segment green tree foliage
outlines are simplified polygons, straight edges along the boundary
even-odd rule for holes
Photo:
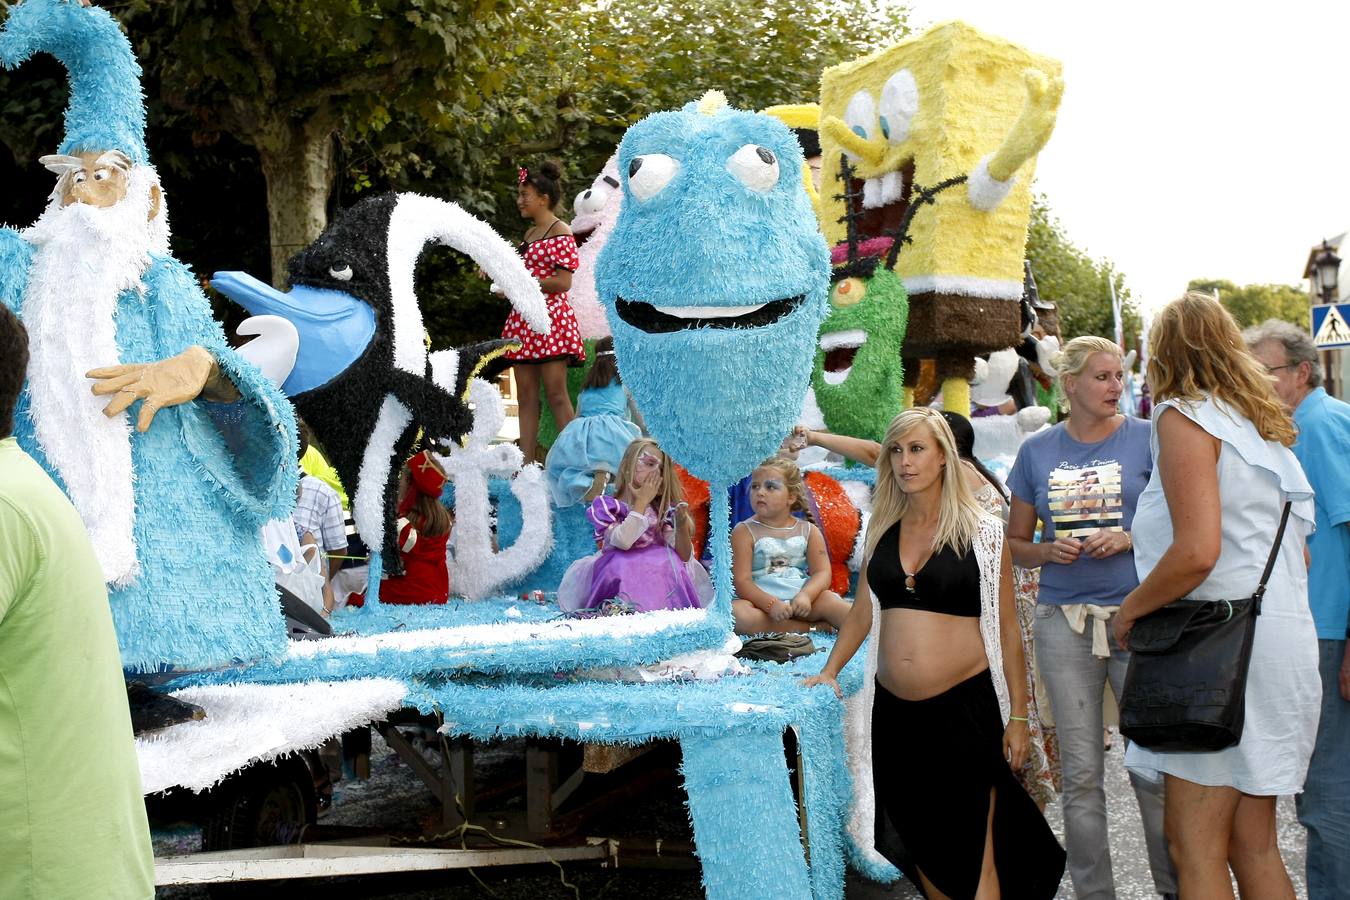
[[[518,2],[434,0],[237,0],[223,4],[198,0],[135,0],[119,14],[166,111],[181,113],[197,145],[209,145],[228,134],[255,150],[266,185],[273,272],[279,277],[287,257],[314,238],[326,223],[328,195],[340,173],[334,135],[350,135],[357,141],[379,133],[393,120],[416,122],[418,127],[452,133],[472,128],[487,98],[505,86],[508,73],[492,50],[509,43]]]
[[[1299,286],[1275,284],[1253,284],[1240,287],[1226,279],[1196,279],[1189,282],[1188,289],[1209,294],[1217,293],[1220,303],[1233,314],[1239,325],[1244,328],[1272,319],[1284,320],[1306,329],[1310,326],[1310,302],[1306,290]]]
[[[1065,340],[1082,335],[1095,335],[1115,339],[1111,297],[1112,282],[1121,301],[1124,336],[1127,349],[1136,347],[1142,321],[1123,276],[1109,260],[1093,260],[1072,242],[1059,220],[1054,216],[1045,197],[1035,197],[1032,206],[1026,254],[1031,263],[1040,296],[1058,307],[1061,335]]]
[[[628,126],[651,112],[680,106],[710,88],[720,88],[741,109],[815,100],[823,67],[886,46],[906,33],[905,12],[896,0],[826,0],[802,5],[723,0],[534,3],[518,0],[130,0],[109,7],[125,26],[146,73],[151,153],[165,181],[175,228],[175,251],[202,272],[239,267],[263,275],[316,235],[334,209],[371,190],[415,190],[456,201],[512,237],[522,229],[513,204],[515,166],[553,155],[563,160],[567,195],[589,184]],[[60,66],[40,59],[0,78],[0,171],[8,182],[35,186],[22,196],[0,196],[0,221],[31,222],[51,185],[34,160],[58,141],[63,89]],[[452,253],[432,253],[424,263],[423,298],[435,344],[480,338],[497,330],[506,310]]]

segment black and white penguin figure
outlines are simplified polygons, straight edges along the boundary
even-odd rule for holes
[[[468,254],[495,282],[531,327],[546,333],[550,323],[544,297],[513,248],[488,225],[451,203],[415,194],[386,194],[363,200],[339,215],[312,244],[288,263],[290,290],[284,293],[242,272],[216,273],[211,285],[253,314],[239,332],[262,335],[241,350],[279,381],[349,489],[356,529],[371,550],[379,549],[384,574],[399,574],[402,566],[395,542],[398,470],[421,434],[427,442],[458,441],[473,425],[466,399],[468,381],[490,361],[514,345],[500,340],[430,354],[413,280],[418,259],[427,243],[437,242]]]

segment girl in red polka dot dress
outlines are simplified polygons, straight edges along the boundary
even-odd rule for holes
[[[514,364],[519,407],[520,447],[527,462],[534,460],[537,448],[541,385],[560,431],[576,416],[567,390],[566,367],[579,366],[585,362],[585,352],[575,314],[567,299],[572,276],[578,265],[577,246],[569,227],[554,212],[561,196],[559,164],[548,160],[535,171],[520,168],[517,206],[522,216],[533,221],[520,248],[527,269],[538,279],[545,296],[551,324],[550,332],[541,335],[530,328],[516,311],[511,313],[503,329],[503,337],[521,341],[521,350],[505,354]]]

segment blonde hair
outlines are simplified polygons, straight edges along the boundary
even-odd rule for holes
[[[1120,347],[1112,341],[1100,337],[1088,335],[1074,338],[1067,342],[1049,361],[1057,377],[1071,376],[1076,377],[1082,374],[1092,355],[1101,352],[1113,354],[1119,359],[1123,359],[1123,353]],[[1062,411],[1071,412],[1070,402],[1066,394],[1061,390],[1060,406]]]
[[[683,501],[683,490],[672,460],[668,454],[664,453],[657,442],[649,438],[637,438],[629,444],[621,460],[616,478],[617,483],[616,495],[631,490],[634,466],[639,455],[644,449],[651,450],[660,455],[662,459],[661,474],[661,489],[656,499],[658,516],[663,519],[668,511]]]
[[[809,523],[818,525],[812,512],[803,475],[800,469],[795,462],[785,457],[776,456],[767,459],[758,465],[756,469],[771,469],[781,473],[789,498],[789,512],[802,512]]]
[[[1199,292],[1188,292],[1165,306],[1158,314],[1149,334],[1151,353],[1147,374],[1149,386],[1156,400],[1179,399],[1198,403],[1209,395],[1227,404],[1249,419],[1263,438],[1290,446],[1296,441],[1296,431],[1292,420],[1274,393],[1272,380],[1264,367],[1247,350],[1241,333],[1232,315],[1210,296]]]
[[[872,509],[865,542],[865,554],[869,559],[882,535],[908,512],[910,502],[907,494],[901,490],[893,471],[891,461],[892,450],[914,429],[926,425],[943,454],[946,464],[942,474],[938,527],[934,537],[934,553],[946,546],[961,556],[972,545],[984,513],[961,474],[960,459],[952,431],[940,412],[926,407],[917,407],[903,411],[892,420],[884,437],[876,465],[877,474],[872,499]]]

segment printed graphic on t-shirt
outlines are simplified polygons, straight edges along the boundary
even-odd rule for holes
[[[1060,468],[1051,471],[1048,484],[1048,504],[1055,529],[1056,537],[1086,537],[1100,530],[1121,531],[1123,519],[1122,470],[1120,463],[1110,462],[1075,468]]]

